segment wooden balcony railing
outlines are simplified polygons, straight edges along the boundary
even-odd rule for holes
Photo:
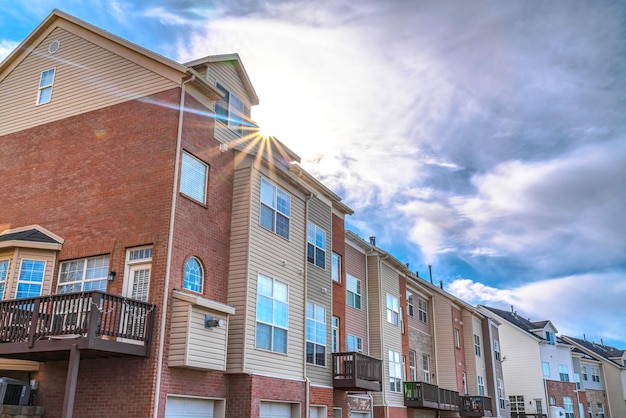
[[[493,416],[493,406],[491,397],[479,396],[461,396],[461,411],[460,415],[467,417],[489,417]]]
[[[333,353],[333,384],[334,388],[357,391],[382,391],[382,361],[356,352],[345,352],[343,353]]]
[[[77,344],[79,348],[95,355],[124,354],[148,356],[152,333],[155,305],[114,295],[94,291],[78,293],[58,294],[41,297],[0,301],[0,356],[42,360],[51,357],[45,353],[69,350],[72,344]]]
[[[459,397],[458,392],[438,387],[439,386],[423,382],[404,382],[404,403],[407,407],[454,411],[459,411]]]

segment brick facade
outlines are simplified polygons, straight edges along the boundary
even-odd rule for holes
[[[552,395],[555,400],[555,405],[560,407],[564,407],[564,402],[563,397],[570,397],[572,400],[575,418],[583,418],[585,417],[580,417],[578,405],[579,401],[577,394],[576,387],[575,383],[568,382],[564,382],[549,380],[545,380],[546,388],[549,400]]]

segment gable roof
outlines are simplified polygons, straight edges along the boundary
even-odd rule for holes
[[[626,350],[619,349],[615,347],[602,344],[603,343],[598,344],[592,341],[566,336],[562,336],[565,340],[578,347],[583,351],[592,353],[592,356],[604,359],[605,360],[617,365],[617,366],[624,367],[624,365],[615,361],[614,358],[623,358]]]
[[[25,248],[35,248],[55,250],[60,250],[64,241],[62,238],[57,235],[38,225],[31,225],[29,226],[6,230],[0,233],[0,248],[20,247]]]
[[[514,311],[507,311],[482,305],[483,308],[497,315],[506,321],[532,336],[540,341],[547,341],[547,339],[542,336],[537,335],[535,331],[542,329],[548,324],[552,325],[550,321],[543,321],[533,322],[519,315]],[[557,338],[558,342],[562,342],[561,340]],[[552,326],[555,330],[554,326]]]

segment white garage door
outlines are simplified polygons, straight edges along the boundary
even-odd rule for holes
[[[212,400],[180,397],[172,397],[168,396],[166,403],[166,407],[165,418],[214,418],[214,401]]]
[[[291,405],[289,404],[273,402],[260,402],[260,418],[291,418]]]

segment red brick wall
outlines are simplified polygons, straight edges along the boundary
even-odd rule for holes
[[[572,399],[574,410],[574,416],[577,418],[583,418],[585,417],[580,417],[578,404],[580,399],[577,396],[576,387],[575,383],[546,380],[546,387],[548,395],[548,399],[552,396],[554,396],[556,402],[555,405],[557,406],[564,407],[563,397],[566,396],[570,397]],[[585,410],[586,412],[586,403],[584,403]]]
[[[227,402],[226,416],[230,418],[258,418],[259,414],[260,400],[264,400],[281,401],[293,403],[301,403],[302,416],[304,416],[305,382],[301,382],[290,380],[259,376],[238,374],[240,375],[229,375],[230,382],[229,385],[230,389]]]
[[[309,401],[310,405],[323,406],[325,405],[327,410],[327,418],[332,418],[333,400],[333,389],[329,388],[325,388],[314,386],[310,386],[309,393],[310,400]]]
[[[341,408],[342,412],[342,418],[349,418],[349,412],[347,392],[342,390],[333,390],[333,407]]]
[[[457,382],[457,390],[459,394],[463,394],[463,373],[466,373],[465,360],[464,341],[463,334],[464,336],[462,321],[462,316],[461,312],[457,307],[451,307],[452,313],[452,326],[459,330],[460,346],[459,350],[456,347],[454,351],[455,355],[455,363]],[[473,325],[469,324],[470,328]]]

